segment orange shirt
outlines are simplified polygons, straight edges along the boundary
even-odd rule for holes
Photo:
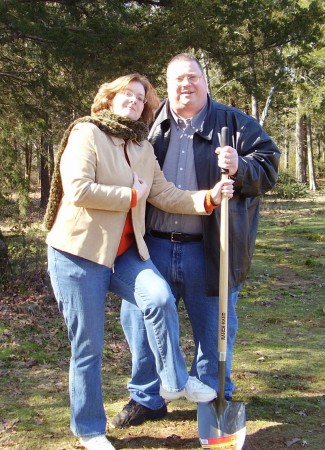
[[[121,239],[117,253],[117,257],[118,256],[122,254],[129,249],[134,242],[135,241],[134,234],[133,226],[132,222],[131,209],[130,209],[127,215],[122,234]],[[137,195],[136,190],[132,189],[132,196],[131,203],[130,207],[133,208],[137,203]]]

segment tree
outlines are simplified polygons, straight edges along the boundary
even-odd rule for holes
[[[168,60],[175,54],[182,51],[192,51],[201,59],[208,78],[212,96],[257,117],[289,152],[295,145],[295,115],[298,96],[300,100],[300,111],[310,125],[309,140],[312,157],[317,152],[315,163],[315,176],[321,171],[324,154],[324,26],[324,3],[320,0],[261,0],[257,7],[256,0],[231,0],[225,3],[221,0],[142,0],[135,1],[105,0],[96,1],[74,0],[47,1],[41,0],[7,0],[0,3],[0,90],[2,113],[0,120],[0,196],[8,196],[13,190],[21,196],[22,211],[30,189],[41,180],[42,206],[46,204],[54,154],[65,128],[76,117],[89,113],[90,104],[99,84],[127,72],[144,72],[156,86],[160,97],[165,96],[165,71]]]
[[[30,150],[28,161],[40,163],[41,183],[47,183],[46,171],[53,166],[50,149],[74,116],[89,113],[91,99],[101,81],[119,75],[126,55],[123,51],[126,47],[130,30],[134,35],[139,18],[134,8],[128,6],[127,2],[111,1],[88,2],[80,1],[9,1],[0,4],[0,93],[3,100],[1,126],[7,132],[2,134],[4,144],[0,150],[0,156],[11,154],[10,160],[14,160]],[[29,189],[28,181],[23,170],[19,167],[12,165],[12,170],[8,172],[4,166],[3,170],[4,176],[1,181],[0,193],[8,183],[24,200]],[[46,203],[48,192],[48,185],[42,186],[42,206]],[[133,58],[140,54],[138,50],[133,53]],[[19,134],[13,129],[13,125],[19,128]],[[132,48],[128,53],[131,62]]]

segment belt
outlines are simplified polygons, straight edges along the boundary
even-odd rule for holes
[[[156,237],[169,240],[174,243],[175,243],[198,242],[203,240],[203,236],[200,234],[189,234],[178,232],[162,232],[154,230],[152,230],[148,233],[154,237]]]

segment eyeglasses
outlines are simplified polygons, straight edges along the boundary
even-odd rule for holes
[[[186,78],[190,84],[196,84],[203,75],[202,73],[199,77],[199,75],[188,75],[180,76],[176,78],[169,78],[171,81],[179,85],[181,85],[184,81]]]
[[[141,94],[136,94],[132,91],[128,89],[124,89],[120,91],[119,90],[118,94],[121,94],[130,99],[133,98],[134,98],[138,101],[144,104],[148,101],[147,100],[145,96]]]

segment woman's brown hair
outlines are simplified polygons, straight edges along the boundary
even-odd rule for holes
[[[96,115],[106,109],[110,109],[114,97],[117,93],[126,88],[129,83],[135,81],[140,82],[144,88],[147,101],[144,105],[143,112],[138,120],[150,125],[154,118],[154,113],[159,105],[159,99],[155,89],[154,88],[146,77],[137,73],[124,76],[122,76],[110,82],[103,83],[99,88],[91,107],[91,114]]]

